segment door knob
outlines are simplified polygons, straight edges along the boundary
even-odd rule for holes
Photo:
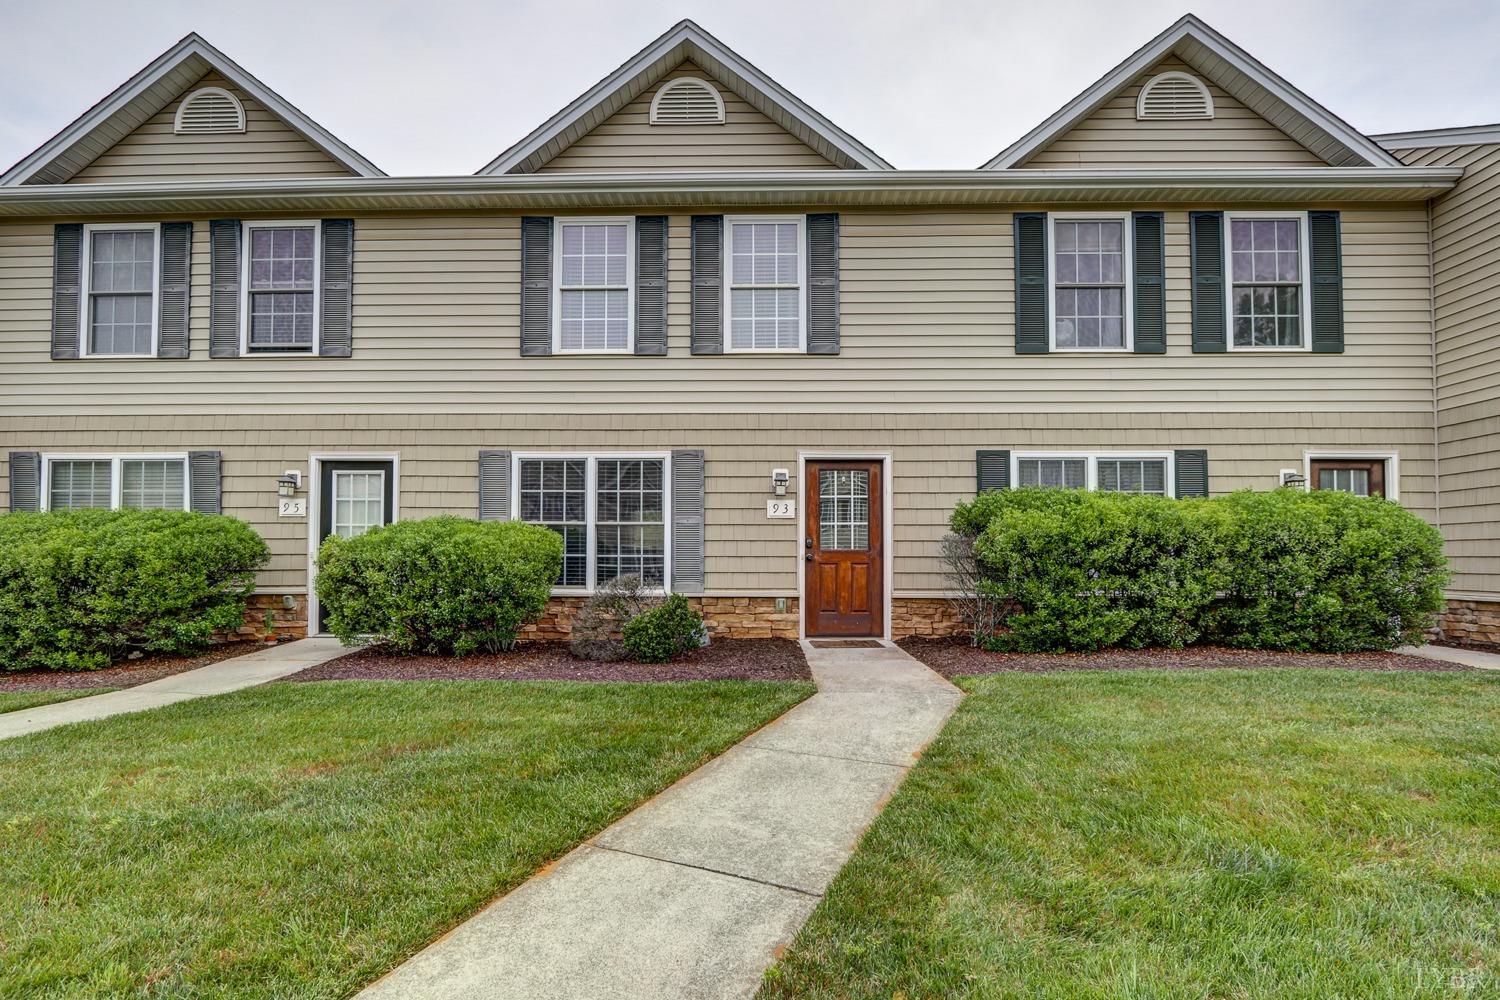
[[[805,556],[805,561],[810,562],[814,561],[813,553],[809,552]]]

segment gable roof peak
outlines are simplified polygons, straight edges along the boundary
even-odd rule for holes
[[[611,73],[480,170],[479,175],[533,172],[656,83],[684,61],[691,61],[724,86],[833,163],[845,168],[892,169],[891,164],[784,88],[691,19],[680,20]]]
[[[211,70],[215,71],[357,176],[382,177],[384,172],[240,66],[196,32],[190,32],[58,133],[0,176],[0,186],[64,182],[129,133],[163,109]]]
[[[1313,100],[1191,12],[1185,14],[1066,105],[980,168],[1001,169],[1017,166],[1099,108],[1142,73],[1170,54],[1177,56],[1230,95],[1239,100],[1333,166],[1397,167],[1402,164],[1379,144]]]

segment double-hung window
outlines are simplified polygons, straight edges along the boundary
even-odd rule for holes
[[[1311,345],[1304,329],[1309,308],[1306,263],[1308,259],[1306,213],[1228,213],[1230,294],[1228,304],[1231,350],[1306,350]]]
[[[245,222],[243,354],[316,354],[318,347],[318,291],[320,236],[317,222]]]
[[[549,527],[563,537],[564,560],[556,586],[563,590],[591,591],[598,585],[624,575],[638,575],[648,587],[668,588],[669,542],[669,456],[661,454],[550,455],[516,455],[513,473],[516,519]]]
[[[799,352],[805,350],[806,279],[803,248],[805,244],[804,218],[726,218],[725,268],[728,291],[725,304],[725,325],[728,331],[727,351],[736,352]]]
[[[1123,351],[1132,349],[1131,308],[1128,292],[1130,277],[1129,215],[1096,215],[1050,214],[1052,258],[1050,271],[1053,307],[1052,350]]]
[[[1083,452],[1029,453],[1013,453],[1011,481],[1018,487],[1070,488],[1164,496],[1171,496],[1173,479],[1172,456],[1168,453],[1087,453]]]
[[[85,356],[143,357],[155,355],[157,334],[157,290],[159,286],[159,225],[133,223],[85,226],[85,261],[82,270],[84,297],[82,341]]]
[[[634,219],[578,219],[558,218],[555,222],[558,251],[554,255],[555,266],[554,353],[627,353],[633,350],[633,325]]]
[[[188,510],[187,457],[182,454],[146,454],[139,455],[43,455],[45,483],[45,509],[54,510],[94,508],[105,509],[153,509]]]

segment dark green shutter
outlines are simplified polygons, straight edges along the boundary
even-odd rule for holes
[[[54,226],[53,309],[51,335],[51,358],[57,360],[78,358],[80,354],[80,343],[82,308],[80,287],[83,249],[82,245],[83,229],[82,224],[63,224]]]
[[[512,461],[512,453],[507,450],[480,450],[478,459],[479,495],[478,519],[482,521],[504,521],[510,519],[511,507],[511,494],[510,481]]]
[[[1192,350],[1197,353],[1223,353],[1226,349],[1226,292],[1225,285],[1224,220],[1222,212],[1191,212],[1190,217],[1192,299]]]
[[[239,311],[240,307],[240,280],[241,224],[239,220],[221,220],[210,222],[210,297],[209,352],[212,358],[230,358],[238,356],[240,341]]]
[[[664,216],[642,216],[636,218],[636,312],[634,353],[638,355],[666,355],[668,351],[667,326],[667,259],[668,219]]]
[[[705,457],[702,449],[672,451],[672,574],[671,587],[674,592],[701,596],[705,586]]]
[[[1164,215],[1159,212],[1136,212],[1132,214],[1133,234],[1133,326],[1134,352],[1146,354],[1163,354],[1166,350],[1164,283]]]
[[[1010,485],[1010,458],[1011,454],[1009,450],[978,450],[976,454],[976,492],[1008,489]]]
[[[352,353],[352,263],[354,224],[353,219],[326,219],[322,221],[321,326],[319,334],[319,355],[327,357],[350,357]]]
[[[1175,496],[1179,498],[1194,497],[1205,497],[1209,495],[1207,454],[1206,450],[1176,450],[1174,454],[1175,486]]]
[[[195,451],[188,454],[189,490],[190,510],[200,513],[217,514],[222,513],[221,454],[217,451]]]
[[[190,356],[189,311],[192,229],[192,222],[169,222],[161,224],[161,259],[159,303],[158,357],[182,359]]]
[[[808,354],[835,355],[840,352],[839,256],[840,219],[834,212],[807,215],[808,291],[808,316],[807,349]]]
[[[552,260],[553,220],[549,217],[524,217],[521,221],[521,310],[520,352],[522,356],[549,356],[552,352],[552,329],[551,312],[553,267]]]
[[[1316,353],[1344,353],[1340,213],[1335,211],[1314,211],[1309,213],[1309,242],[1311,258],[1311,350]]]
[[[696,354],[723,354],[722,246],[723,242],[723,217],[718,215],[692,216],[691,230],[691,353]]]
[[[1043,213],[1015,213],[1013,221],[1015,260],[1015,350],[1017,354],[1046,354],[1049,349],[1047,286],[1047,216]]]
[[[40,509],[41,475],[40,453],[34,452],[11,452],[8,457],[9,469],[9,509],[13,512],[36,511]]]

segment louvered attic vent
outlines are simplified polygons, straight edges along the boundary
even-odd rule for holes
[[[1141,90],[1137,106],[1137,119],[1142,120],[1200,120],[1213,118],[1213,102],[1206,86],[1198,79],[1186,73],[1171,71],[1154,76]]]
[[[218,87],[206,87],[197,90],[186,96],[179,106],[174,123],[174,131],[178,134],[200,134],[239,133],[245,131],[245,118],[243,106],[232,94]]]
[[[684,77],[673,80],[660,88],[652,101],[649,121],[654,125],[688,125],[721,124],[726,119],[722,98],[714,87],[702,79]]]

